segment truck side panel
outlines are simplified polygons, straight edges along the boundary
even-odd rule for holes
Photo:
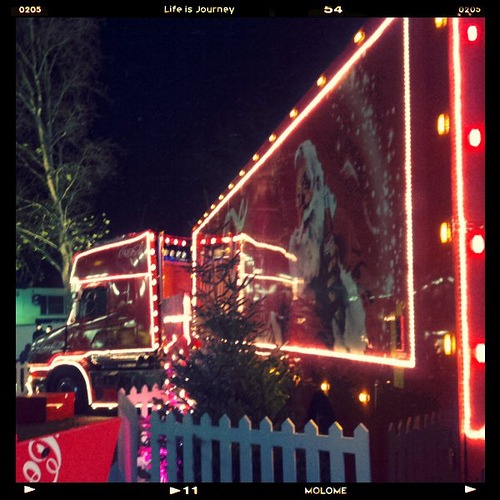
[[[314,91],[318,95],[305,103],[302,113],[280,138],[280,146],[263,154],[251,175],[251,179],[235,188],[230,201],[223,203],[208,223],[201,226],[200,236],[238,235],[242,254],[240,273],[254,275],[253,294],[268,297],[264,303],[266,320],[271,326],[269,340],[311,350],[348,357],[374,356],[410,365],[414,363],[413,326],[407,305],[411,297],[409,290],[408,234],[407,189],[409,175],[405,169],[405,101],[404,84],[405,64],[402,22],[394,22],[385,26],[384,36],[379,37],[366,56],[353,56],[327,74],[342,75]]]

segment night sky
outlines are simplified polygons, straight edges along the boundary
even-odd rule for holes
[[[117,156],[117,176],[107,183],[97,201],[99,209],[105,211],[110,218],[112,236],[151,228],[182,236],[190,236],[192,227],[209,206],[269,136],[320,75],[347,46],[355,33],[368,20],[363,18],[330,19],[320,18],[145,18],[106,19],[102,34],[103,69],[100,77],[107,87],[108,101],[101,103],[99,120],[95,124],[95,133],[116,143],[123,150]]]

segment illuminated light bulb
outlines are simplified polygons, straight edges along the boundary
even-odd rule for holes
[[[329,393],[328,392],[330,389],[330,383],[326,380],[322,382],[320,386],[321,390],[325,393]]]
[[[298,110],[295,108],[291,110],[289,114],[290,118],[294,118],[298,116]]]
[[[435,18],[435,24],[436,28],[442,28],[446,27],[447,23],[447,18]]]
[[[259,160],[260,156],[259,154],[255,153],[252,158],[255,162]]]
[[[151,264],[151,270],[155,271],[156,269],[156,264]]]
[[[240,170],[239,175],[241,177],[242,177],[246,174],[245,170],[241,169],[243,170]]]
[[[173,243],[174,245],[178,245],[178,239],[174,239]]]
[[[445,135],[449,133],[450,128],[450,124],[449,115],[445,113],[441,113],[438,117],[437,122],[437,131],[439,135]]]
[[[156,278],[153,278],[152,281],[152,285],[155,286],[157,285],[157,281]]]
[[[200,242],[202,245],[205,245],[207,241],[206,240],[204,237]]]
[[[447,222],[442,222],[440,226],[440,240],[443,244],[447,243],[451,241],[451,225]]]
[[[443,341],[443,347],[445,355],[450,355],[455,353],[456,349],[456,342],[455,337],[454,335],[450,333],[446,333],[444,336]]]
[[[182,247],[183,245],[183,247],[187,245],[187,244],[186,240],[182,240],[181,245]]]
[[[467,28],[467,37],[469,41],[473,42],[477,41],[478,37],[478,31],[477,26],[473,25],[472,25]]]
[[[215,244],[216,242],[216,238],[214,237],[212,237],[210,241],[211,244]]]
[[[276,134],[274,134],[274,133],[270,135],[269,138],[269,142],[273,142],[275,141],[277,137]]]
[[[361,391],[363,392],[360,392],[358,397],[359,401],[363,404],[367,404],[370,400],[370,395],[365,391]]]
[[[361,44],[365,39],[366,35],[364,31],[363,30],[359,30],[355,35],[353,39],[353,40],[355,44]]]
[[[322,75],[317,79],[316,83],[318,87],[321,87],[325,85],[327,81],[327,78],[323,75]]]
[[[478,147],[481,143],[481,133],[479,129],[475,128],[471,129],[468,135],[469,144],[473,147]]]
[[[230,190],[234,188],[234,183],[231,182],[228,186],[228,190],[229,188]]]
[[[478,343],[475,349],[475,354],[476,360],[480,363],[485,363],[485,344],[483,343]]]
[[[212,208],[212,210],[217,206],[214,204],[213,203],[210,207],[211,210]]]
[[[165,239],[165,243],[168,244],[170,243],[170,237],[168,237]]]
[[[205,212],[203,215],[204,219],[205,218],[208,216],[208,212]]]
[[[485,244],[484,237],[480,234],[476,234],[471,238],[470,243],[470,248],[473,253],[478,254],[478,255],[483,253],[485,249]]]
[[[202,221],[200,218],[197,223],[199,226],[202,222]]]
[[[222,195],[221,193],[218,198],[220,200],[222,200],[224,197],[223,193]]]

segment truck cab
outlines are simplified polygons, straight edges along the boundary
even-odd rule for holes
[[[85,412],[88,407],[116,406],[118,389],[157,385],[162,386],[165,374],[156,354],[163,342],[182,332],[182,325],[189,313],[186,302],[182,297],[189,292],[189,243],[187,239],[165,237],[162,232],[158,235],[151,231],[127,235],[75,255],[71,277],[73,304],[66,325],[34,341],[29,359],[30,371],[27,389],[32,392],[49,392],[72,391],[76,393],[74,410],[78,413]]]

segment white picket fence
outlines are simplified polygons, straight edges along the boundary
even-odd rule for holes
[[[118,445],[118,460],[120,471],[126,482],[135,482],[137,478],[137,454],[140,430],[139,425],[139,411],[143,416],[150,413],[151,435],[151,482],[268,482],[371,482],[370,465],[369,434],[365,426],[361,424],[356,428],[352,436],[345,436],[340,426],[336,422],[331,426],[328,435],[319,434],[317,426],[311,421],[306,425],[303,433],[296,432],[294,423],[290,420],[283,422],[280,429],[274,429],[271,421],[267,418],[263,419],[258,428],[253,428],[248,417],[243,417],[237,426],[232,426],[228,417],[223,415],[217,425],[213,425],[209,416],[205,415],[196,423],[189,413],[178,420],[171,411],[163,421],[151,404],[152,399],[145,388],[139,393],[135,391],[127,396],[123,390],[119,392],[118,414],[123,419]],[[167,471],[162,475],[162,467]],[[164,464],[165,450],[167,459]]]
[[[151,482],[160,482],[167,476],[169,482],[251,481],[272,482],[284,481],[293,482],[306,481],[337,482],[351,481],[368,482],[382,474],[384,481],[393,482],[418,481],[454,481],[459,474],[458,467],[448,459],[453,442],[434,413],[390,424],[381,445],[376,443],[374,447],[386,449],[386,462],[377,474],[377,464],[370,464],[369,432],[361,423],[352,436],[345,436],[337,423],[332,424],[328,435],[319,435],[313,422],[308,423],[303,433],[295,432],[295,426],[289,419],[278,429],[274,429],[268,418],[263,420],[258,429],[252,429],[246,416],[236,427],[231,427],[226,416],[215,427],[206,416],[196,424],[188,414],[181,422],[175,421],[172,413],[164,422],[157,417],[156,406],[159,401],[167,402],[167,394],[156,385],[151,390],[144,386],[139,392],[135,387],[127,394],[121,389],[118,396],[118,414],[122,420],[117,452],[119,475],[127,482],[137,482],[139,444],[141,433],[140,419],[151,415]],[[26,394],[27,365],[16,362],[16,395]],[[166,451],[171,458],[166,465],[161,458]],[[324,480],[325,467],[328,478]],[[183,467],[174,466],[176,462]]]
[[[142,417],[145,417],[155,410],[156,401],[165,403],[168,401],[168,397],[164,390],[160,388],[157,384],[154,384],[150,390],[147,385],[144,385],[139,392],[134,386],[126,395],[128,399],[135,407],[139,412]],[[122,388],[119,393],[125,394]]]

